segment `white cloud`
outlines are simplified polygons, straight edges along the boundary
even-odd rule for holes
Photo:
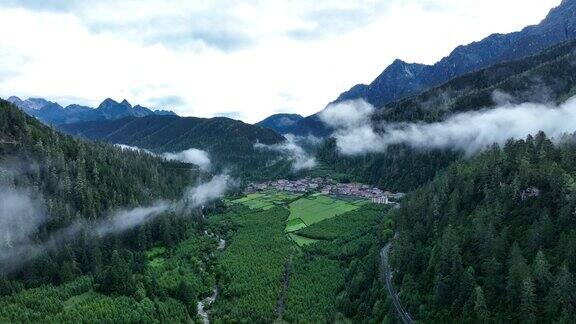
[[[280,1],[163,1],[157,0],[129,1],[26,1],[0,0],[0,29],[11,31],[0,34],[0,72],[9,72],[0,76],[0,95],[38,96],[68,104],[84,98],[78,103],[95,106],[105,97],[121,98],[151,106],[164,102],[173,106],[155,108],[170,108],[181,114],[205,117],[232,111],[242,113],[241,118],[252,123],[276,111],[310,114],[320,110],[340,93],[356,83],[369,83],[395,58],[426,63],[431,63],[446,55],[458,45],[477,40],[493,32],[509,32],[539,21],[560,0],[483,0],[448,0]],[[509,15],[520,7],[523,14]],[[167,101],[158,98],[179,98]]]
[[[215,200],[225,195],[226,192],[232,187],[236,185],[236,181],[226,174],[220,174],[215,176],[209,182],[202,183],[195,187],[187,189],[181,202],[180,203],[180,209],[188,210],[196,208],[201,206],[208,202]]]
[[[159,156],[167,160],[172,161],[177,161],[194,164],[198,166],[202,171],[206,171],[210,170],[211,166],[211,161],[207,152],[202,150],[193,148],[178,152],[170,152],[164,153],[160,155],[154,153],[146,149],[141,148],[133,146],[122,144],[113,144],[123,150],[136,151],[146,153],[155,156]]]
[[[311,155],[307,151],[303,149],[299,142],[304,142],[309,145],[318,145],[320,142],[318,138],[314,137],[297,137],[291,134],[287,134],[286,136],[287,141],[271,145],[267,145],[260,143],[255,143],[254,147],[258,149],[268,150],[278,152],[285,156],[289,160],[292,162],[292,168],[294,172],[314,168],[317,164],[316,158]]]
[[[495,143],[501,145],[510,139],[522,139],[529,135],[536,135],[540,130],[558,142],[564,134],[570,134],[576,132],[576,96],[565,103],[559,106],[530,103],[516,104],[505,103],[492,109],[481,111],[456,114],[444,121],[428,124],[416,123],[383,125],[383,132],[377,132],[368,124],[361,126],[337,130],[334,135],[340,152],[347,155],[355,155],[379,152],[385,152],[390,145],[404,144],[417,149],[452,149],[462,151],[469,155],[476,153]]]
[[[208,153],[202,150],[193,148],[179,152],[173,153],[165,153],[161,156],[168,160],[172,160],[195,164],[203,171],[208,171],[211,166],[211,161],[209,157]]]
[[[209,202],[224,196],[228,190],[237,183],[227,174],[215,175],[211,180],[186,189],[181,199],[173,202],[165,201],[158,201],[149,206],[141,206],[116,210],[110,213],[106,217],[94,222],[80,220],[60,230],[52,232],[46,240],[38,242],[32,239],[42,225],[49,219],[44,207],[45,203],[41,196],[29,190],[15,189],[0,185],[0,274],[13,271],[26,262],[33,259],[42,254],[60,248],[63,244],[71,241],[83,230],[90,235],[101,237],[116,233],[120,233],[151,221],[167,212],[175,212],[180,216],[185,216],[193,210]]]
[[[12,189],[4,186],[0,186],[0,265],[14,256],[14,250],[18,250],[20,246],[28,244],[31,235],[35,233],[39,227],[47,220],[42,200],[41,198],[29,191]]]
[[[116,212],[108,219],[97,224],[94,229],[98,236],[105,236],[112,233],[116,233],[131,229],[141,224],[144,224],[157,217],[169,210],[170,204],[164,201],[161,201],[147,207],[139,207],[131,209],[121,210]]]
[[[329,105],[326,109],[322,110],[319,114],[320,121],[333,128],[346,128],[359,126],[367,122],[374,111],[374,107],[361,98],[357,100],[351,100]]]

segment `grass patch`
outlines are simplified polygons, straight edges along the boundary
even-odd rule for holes
[[[307,225],[299,218],[295,219],[293,219],[289,220],[286,224],[285,232],[293,232],[306,227]]]
[[[241,204],[251,209],[256,210],[262,209],[263,210],[269,210],[280,204],[284,204],[296,199],[301,195],[291,193],[272,191],[267,191],[267,192],[248,194],[247,196],[237,199],[231,201],[231,204]]]
[[[293,233],[288,233],[287,235],[289,236],[291,240],[297,244],[298,246],[302,246],[311,244],[316,242],[319,240],[309,238]]]
[[[365,205],[358,209],[308,226],[299,230],[294,234],[311,239],[322,240],[332,240],[346,235],[358,228],[370,228],[375,226],[379,223],[382,216],[390,207],[386,205],[369,204],[365,204]]]
[[[290,212],[290,220],[299,218],[308,226],[344,213],[358,209],[360,206],[357,205],[344,200],[334,198],[323,195],[316,196],[310,196],[303,199],[299,199],[289,204]]]

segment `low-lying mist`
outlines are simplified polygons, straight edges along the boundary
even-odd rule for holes
[[[333,105],[326,109],[329,113],[319,115],[321,120],[328,125],[332,126],[337,129],[333,136],[336,140],[338,150],[344,155],[359,155],[370,153],[385,152],[389,146],[397,144],[404,144],[416,149],[450,149],[462,151],[468,155],[472,155],[495,143],[501,145],[510,139],[522,139],[529,135],[535,135],[541,131],[545,132],[549,137],[557,141],[561,139],[564,134],[576,132],[576,96],[560,105],[528,103],[514,104],[503,102],[495,108],[456,114],[443,121],[429,124],[419,123],[399,123],[379,125],[379,131],[375,130],[370,121],[370,117],[374,110],[371,106],[362,100]],[[346,123],[341,120],[351,121]]]
[[[41,242],[33,239],[39,228],[50,219],[44,208],[44,200],[40,195],[30,190],[14,189],[0,185],[0,273],[12,272],[26,262],[44,253],[54,250],[71,241],[82,232],[88,233],[96,237],[102,237],[112,234],[120,233],[151,221],[164,213],[171,212],[186,215],[195,209],[221,197],[237,183],[228,174],[221,174],[213,177],[210,181],[201,183],[194,187],[186,189],[181,199],[177,201],[158,201],[149,206],[141,206],[134,208],[116,210],[94,222],[88,222],[81,220],[53,233],[49,238]]]
[[[122,144],[116,144],[114,145],[124,150],[140,152],[163,158],[169,161],[176,161],[193,164],[198,166],[202,171],[210,171],[212,164],[208,152],[202,150],[193,148],[178,152],[169,152],[158,155],[146,149],[141,148],[133,146]]]
[[[165,153],[161,155],[167,160],[173,160],[197,165],[201,170],[206,171],[210,170],[211,166],[211,161],[209,157],[208,153],[202,150],[193,148],[179,152],[173,153]]]
[[[301,142],[306,141],[313,145],[317,145],[318,144],[313,142],[318,140],[313,137],[298,137],[288,133],[285,137],[287,141],[271,145],[267,145],[260,143],[255,143],[254,146],[257,149],[273,151],[281,154],[292,163],[292,171],[297,172],[303,170],[314,168],[317,164],[316,158],[310,154],[302,147]]]

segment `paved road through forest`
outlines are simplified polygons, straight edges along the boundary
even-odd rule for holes
[[[382,248],[380,252],[382,276],[385,281],[386,286],[389,293],[393,301],[394,306],[398,315],[403,323],[409,324],[414,323],[414,321],[409,313],[405,309],[402,305],[398,296],[393,286],[392,279],[392,274],[389,263],[388,258],[389,253],[392,243],[390,242]]]

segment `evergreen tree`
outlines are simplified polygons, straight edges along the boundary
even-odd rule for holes
[[[489,313],[486,305],[485,298],[482,288],[478,285],[474,290],[474,310],[476,317],[478,321],[484,323],[488,321],[489,317]]]

